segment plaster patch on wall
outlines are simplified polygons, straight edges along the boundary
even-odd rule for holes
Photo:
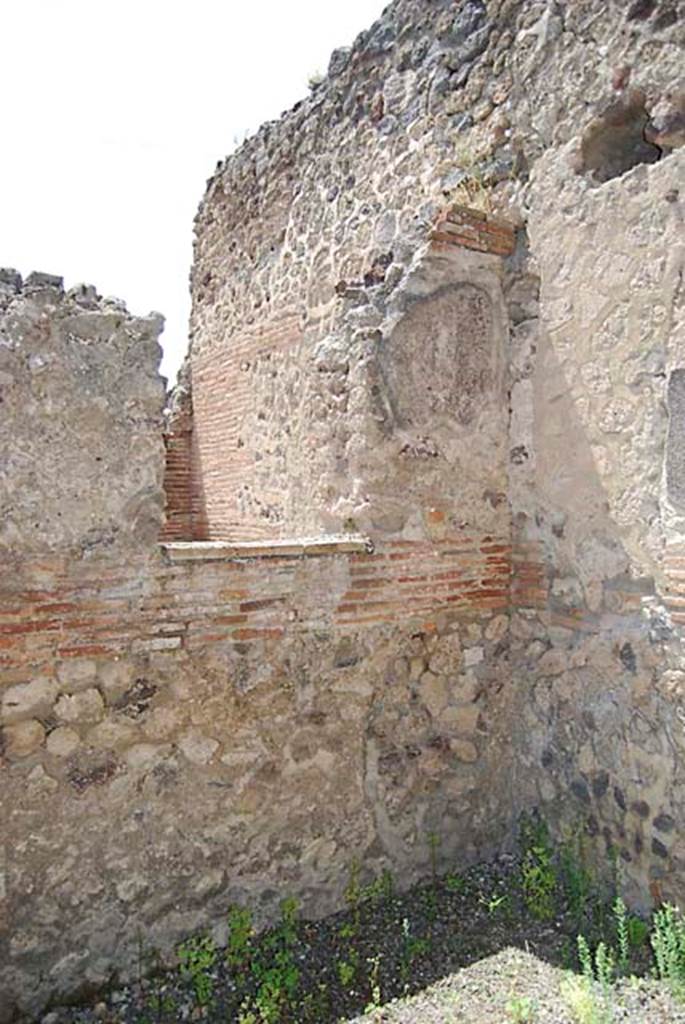
[[[464,426],[474,419],[485,395],[493,389],[495,379],[492,304],[487,292],[470,284],[465,283],[443,289],[413,304],[396,329],[382,357],[389,401],[397,423],[415,428],[433,426],[436,418],[454,418]]]

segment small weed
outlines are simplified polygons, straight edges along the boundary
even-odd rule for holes
[[[301,1008],[305,1019],[317,1024],[321,1021],[327,1018],[330,1012],[330,1000],[326,984],[320,983],[315,992],[308,992],[303,998],[301,1002]]]
[[[468,888],[467,880],[461,875],[457,873],[453,873],[446,876],[444,883],[448,891],[455,894],[462,895],[466,893]]]
[[[598,1005],[596,994],[593,987],[586,978],[573,975],[562,982],[562,995],[569,1008],[575,1024],[605,1024],[605,1020],[602,1016],[602,1007]]]
[[[582,974],[567,980],[563,987],[563,994],[578,1024],[611,1024],[613,1013],[611,994],[615,967],[614,955],[604,942],[600,942],[593,957],[585,936],[579,935],[577,940],[579,960]]]
[[[154,993],[149,999],[149,1007],[155,1015],[156,1022],[160,1022],[166,1015],[171,1015],[176,1009],[176,1000],[170,995],[165,995],[161,993]]]
[[[537,1004],[530,997],[520,996],[516,996],[511,998],[507,1004],[506,1010],[509,1020],[514,1024],[531,1024],[535,1019],[537,1012]]]
[[[507,911],[510,907],[510,897],[508,893],[502,893],[498,894],[494,893],[489,896],[482,894],[479,895],[479,901],[487,910],[490,915],[495,914],[498,910]]]
[[[366,1007],[365,1012],[368,1013],[380,1007],[382,1003],[380,980],[380,970],[381,956],[379,954],[367,960],[369,967],[369,978],[370,1000]]]
[[[296,930],[297,922],[297,917],[299,910],[299,901],[294,897],[287,897],[281,901],[280,908],[281,914],[280,933],[285,943],[291,944],[296,940],[297,934]]]
[[[554,916],[557,879],[551,842],[546,824],[540,820],[528,819],[523,821],[521,829],[522,860],[521,867],[521,876],[524,902],[530,913],[539,920],[549,920]]]
[[[228,919],[228,937],[226,951],[226,960],[228,967],[235,971],[244,970],[248,963],[251,955],[251,944],[253,932],[252,916],[250,910],[237,907],[233,907],[229,910]]]
[[[347,937],[352,938],[359,934],[361,923],[362,888],[359,881],[360,868],[357,860],[353,860],[350,869],[350,876],[344,894],[344,898],[350,912],[351,919],[347,926],[349,933]]]
[[[485,155],[477,152],[465,142],[459,146],[455,156],[456,162],[464,173],[462,180],[456,187],[451,196],[452,201],[472,209],[477,209],[487,213],[492,212],[491,190],[486,182],[481,168]]]
[[[630,954],[630,944],[628,930],[628,915],[626,905],[621,897],[617,896],[613,905],[613,910],[616,934],[618,946],[618,955],[617,964],[619,972],[622,974],[628,973]]]
[[[579,925],[584,918],[593,887],[593,875],[586,866],[586,854],[582,832],[577,828],[567,835],[560,848],[560,863],[563,886],[569,909]]]
[[[664,904],[654,915],[654,926],[650,939],[655,959],[657,976],[668,984],[675,996],[681,1000],[685,999],[685,923],[676,905]]]
[[[337,971],[341,986],[345,989],[349,989],[354,981],[358,968],[358,955],[355,951],[351,951],[349,959],[337,961]]]
[[[300,973],[295,961],[294,947],[297,941],[297,915],[299,904],[295,898],[290,897],[283,900],[280,905],[281,915],[279,923],[262,942],[257,955],[253,957],[251,972],[253,978],[257,985],[257,990],[254,1000],[254,1007],[259,1015],[257,1019],[264,1024],[273,1024],[280,1019],[283,1008],[293,1006],[299,984]]]
[[[403,939],[400,969],[400,974],[406,989],[409,978],[411,967],[417,957],[425,955],[431,947],[428,939],[412,936],[409,921],[405,916],[402,922],[402,935]]]
[[[634,914],[629,914],[626,922],[627,926],[628,939],[630,947],[635,950],[641,949],[644,945],[649,935],[650,931],[649,924],[640,917]]]
[[[197,1004],[200,1009],[207,1007],[211,1003],[214,987],[214,981],[209,973],[217,962],[217,949],[210,936],[198,936],[188,940],[180,945],[177,951],[183,977],[190,982]]]
[[[367,886],[359,888],[359,901],[362,903],[370,903],[376,907],[391,902],[394,894],[394,885],[392,873],[388,869],[384,869],[380,876]]]

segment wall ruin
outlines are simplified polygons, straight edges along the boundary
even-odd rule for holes
[[[635,905],[684,895],[682,834],[685,551],[681,469],[683,343],[682,150],[677,149],[683,33],[672,3],[635,4],[397,0],[352,49],[334,53],[326,82],[216,169],[197,216],[190,357],[163,419],[163,382],[157,376],[159,317],[137,318],[85,288],[64,295],[57,278],[0,275],[0,407],[4,425],[0,481],[0,554],[0,736],[0,1020],[9,1020],[133,970],[139,927],[164,951],[195,927],[219,924],[230,901],[248,902],[267,920],[285,890],[300,897],[308,914],[337,907],[353,857],[371,874],[389,866],[406,885],[428,870],[428,833],[439,832],[444,864],[466,863],[507,846],[522,810],[539,806],[557,830],[581,824],[602,859],[609,846],[620,853],[625,893]]]
[[[408,540],[378,537],[375,545],[356,533],[302,540],[157,544],[162,508],[162,382],[157,376],[159,318],[135,318],[91,294],[63,293],[57,280],[38,290],[14,276],[4,298],[1,334],[6,353],[3,401],[11,403],[11,452],[36,435],[28,372],[48,352],[59,405],[40,404],[52,427],[52,444],[32,448],[31,475],[7,473],[5,499],[12,510],[32,507],[59,467],[60,500],[45,505],[40,534],[26,521],[27,539],[7,544],[0,594],[0,721],[2,728],[0,979],[2,1019],[89,991],[135,968],[140,927],[163,951],[206,921],[220,921],[230,900],[249,902],[264,920],[275,910],[284,889],[300,897],[308,913],[321,914],[337,907],[355,857],[372,873],[389,866],[408,884],[429,868],[428,833],[441,831],[441,860],[476,860],[499,848],[513,827],[505,651],[511,559],[507,517],[495,506],[481,523],[457,521],[447,501],[432,499],[433,468],[415,492],[411,511],[425,534]],[[494,417],[481,428],[486,439],[503,426],[495,413],[503,355],[493,312],[502,303],[498,257],[474,252],[432,252],[430,241],[408,308],[442,308],[444,277],[474,275],[457,308],[474,314],[492,368],[472,385],[490,396]],[[174,436],[166,427],[167,505],[188,500],[188,477],[174,447],[188,442],[178,413],[189,408],[182,392],[171,407]],[[110,486],[83,501],[84,480],[99,457],[106,458]],[[381,423],[378,442],[400,462],[402,444]],[[87,421],[72,451],[71,409],[87,409]],[[168,513],[162,534],[173,539],[188,524]],[[71,346],[94,371],[72,372]],[[490,470],[503,487],[507,468],[501,458]],[[463,430],[473,432],[475,415],[466,402]],[[437,371],[432,386],[439,402],[445,383]],[[463,344],[463,335],[445,330],[450,343]]]

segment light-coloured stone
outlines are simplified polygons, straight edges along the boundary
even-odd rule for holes
[[[187,733],[179,739],[178,745],[183,754],[192,764],[199,765],[205,765],[209,763],[219,748],[219,742],[196,731]]]
[[[447,681],[442,677],[434,675],[432,672],[426,672],[421,676],[420,683],[420,691],[421,699],[428,709],[433,717],[439,717],[446,706],[449,698],[449,689]]]
[[[136,640],[133,646],[134,653],[172,651],[179,649],[182,643],[181,637],[177,636],[173,637],[158,637]]]
[[[467,673],[458,677],[450,683],[449,689],[452,700],[459,703],[466,703],[475,700],[479,691],[479,685],[475,676],[471,673]]]
[[[27,778],[28,790],[31,795],[36,794],[42,796],[47,793],[54,793],[59,787],[58,782],[47,773],[41,764],[37,764],[30,771]]]
[[[491,642],[496,642],[502,639],[508,630],[509,626],[509,617],[505,615],[498,615],[488,624],[485,630],[485,638]]]
[[[458,760],[468,763],[474,763],[478,758],[478,750],[475,744],[469,740],[459,739],[453,739],[450,744],[452,752]]]
[[[87,741],[89,745],[100,748],[113,750],[118,752],[127,748],[139,738],[139,731],[131,720],[122,716],[115,718],[108,718],[100,722],[87,732]]]
[[[171,706],[162,706],[153,709],[143,722],[146,735],[153,740],[163,740],[171,738],[178,730],[182,719],[180,710]]]
[[[539,659],[537,665],[537,671],[542,675],[547,675],[551,676],[558,675],[565,671],[569,666],[569,659],[568,652],[562,651],[556,649],[552,649],[545,652]]]
[[[70,724],[90,723],[99,721],[102,717],[105,709],[103,700],[99,691],[95,687],[73,694],[64,694],[60,696],[55,706],[55,713],[58,720]]]
[[[468,648],[464,651],[464,665],[467,669],[473,667],[481,663],[484,659],[484,649],[481,647],[474,647]]]
[[[169,745],[160,744],[138,743],[129,748],[124,755],[124,759],[129,768],[136,770],[148,770],[160,761],[169,753],[171,749]]]
[[[5,726],[2,733],[5,753],[10,760],[17,760],[28,756],[39,750],[45,740],[45,730],[42,724],[34,718]]]
[[[409,670],[410,679],[413,681],[419,680],[424,672],[426,667],[426,663],[424,658],[419,656],[415,656],[410,659]]]
[[[55,757],[67,758],[77,749],[80,744],[80,738],[78,732],[67,726],[61,726],[51,731],[47,738],[46,744],[48,752]]]
[[[447,708],[441,715],[441,724],[451,732],[468,735],[473,734],[477,728],[479,717],[479,710],[477,706],[473,704],[453,706]]]
[[[57,665],[57,676],[60,686],[60,691],[70,693],[77,692],[92,687],[96,680],[97,670],[96,663],[91,659],[72,659]]]
[[[108,703],[115,703],[133,685],[135,678],[135,665],[128,660],[118,659],[106,662],[99,667],[98,674],[98,684],[105,696]]]
[[[49,712],[57,694],[57,685],[52,679],[38,678],[29,682],[19,684],[8,687],[2,694],[2,703],[0,713],[0,721],[7,724],[16,722]]]

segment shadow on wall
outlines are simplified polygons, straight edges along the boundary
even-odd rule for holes
[[[683,899],[673,835],[661,827],[677,818],[685,804],[685,795],[678,781],[678,764],[685,755],[685,745],[677,704],[659,688],[659,676],[669,665],[677,646],[677,634],[668,621],[650,569],[660,571],[649,552],[638,562],[634,542],[627,543],[606,478],[612,467],[599,464],[591,440],[587,410],[548,337],[538,341],[534,405],[535,427],[535,517],[513,511],[515,536],[540,544],[548,578],[548,599],[537,614],[525,613],[512,621],[512,670],[519,687],[521,731],[517,759],[521,790],[528,788],[527,802],[540,805],[561,835],[580,826],[596,845],[598,862],[608,865],[616,855],[626,896],[636,905],[646,906],[648,890],[654,899]],[[657,389],[652,395],[657,427],[659,465],[666,459],[667,421]],[[658,492],[654,497],[653,516],[660,516]]]

